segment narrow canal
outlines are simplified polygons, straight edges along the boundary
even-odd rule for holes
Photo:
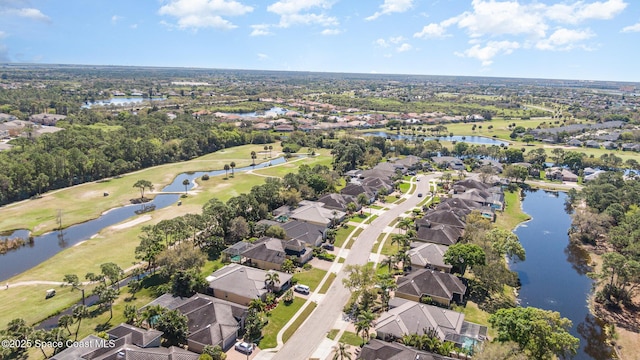
[[[145,207],[153,206],[157,210],[171,205],[177,202],[181,196],[177,193],[185,191],[184,180],[189,180],[188,188],[193,188],[195,180],[199,179],[206,174],[212,177],[225,174],[225,170],[213,170],[178,174],[172,183],[163,188],[160,192],[170,192],[166,194],[158,193],[153,200],[144,204],[130,205],[112,209],[104,213],[98,218],[82,223],[74,225],[60,231],[51,232],[35,237],[33,242],[19,248],[0,255],[0,282],[8,279],[43,262],[62,250],[83,241],[87,240],[107,227],[116,224],[143,212]],[[262,168],[282,163],[287,160],[283,157],[279,157],[256,165],[235,169],[235,172],[239,172]],[[7,237],[13,236],[28,237],[28,232],[24,230],[18,230]]]
[[[571,216],[563,210],[566,194],[562,192],[550,192],[538,190],[524,193],[523,211],[531,216],[531,220],[520,225],[515,231],[526,251],[526,261],[512,264],[511,268],[519,274],[522,284],[519,297],[523,307],[530,306],[558,312],[574,323],[570,333],[580,339],[580,347],[575,359],[590,359],[603,360],[612,358],[612,350],[606,345],[602,322],[590,314],[587,301],[590,295],[593,282],[586,274],[590,269],[588,255],[578,247],[570,245],[567,233],[571,223]]]

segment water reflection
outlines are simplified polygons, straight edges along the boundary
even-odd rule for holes
[[[607,338],[605,330],[606,323],[590,315],[585,317],[584,321],[577,326],[577,330],[586,344],[583,344],[583,351],[593,359],[604,360],[615,358],[614,356],[615,352],[606,342]]]
[[[585,275],[592,271],[590,264],[591,260],[589,254],[585,249],[578,245],[572,242],[570,242],[563,252],[567,255],[567,261],[572,265],[573,269],[581,275]]]

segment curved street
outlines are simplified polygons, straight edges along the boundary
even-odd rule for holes
[[[259,358],[270,358],[286,360],[295,359],[306,359],[310,358],[326,337],[327,333],[333,328],[336,321],[341,318],[342,310],[350,296],[350,291],[343,286],[342,280],[345,276],[344,272],[340,271],[327,292],[314,311],[305,322],[284,345],[276,354],[269,354],[264,351]],[[426,198],[417,196],[418,192],[426,195],[430,191],[429,186],[430,180],[436,178],[438,174],[418,175],[419,181],[414,183],[417,187],[413,194],[403,202],[394,206],[383,213],[364,229],[355,241],[347,257],[344,265],[366,264],[370,260],[372,246],[387,226],[405,212],[417,206],[417,204]]]

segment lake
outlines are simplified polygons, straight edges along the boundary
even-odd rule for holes
[[[85,102],[82,106],[82,108],[90,108],[94,106],[107,106],[111,105],[120,106],[140,104],[144,101],[149,102],[149,98],[135,97],[119,97],[103,100],[98,100],[91,102]],[[153,98],[153,102],[166,100],[166,98]]]
[[[212,177],[225,174],[225,170],[215,170],[184,173],[179,174],[172,183],[164,187],[161,191],[167,194],[158,193],[152,201],[143,204],[129,205],[112,209],[107,211],[97,218],[86,222],[74,225],[60,231],[51,232],[35,237],[33,243],[27,243],[27,245],[0,255],[0,281],[4,281],[37,265],[64,249],[89,239],[106,227],[116,224],[135,216],[149,206],[155,206],[156,210],[172,205],[180,199],[180,193],[185,191],[185,186],[181,183],[186,179],[190,181],[189,189],[194,186],[193,180],[199,179],[206,174]],[[235,169],[235,172],[239,172],[262,168],[286,162],[285,157],[280,157],[259,164]],[[25,230],[18,230],[11,234],[1,234],[5,237],[14,237],[18,236],[26,239],[29,233]]]
[[[519,296],[522,307],[531,306],[547,310],[557,311],[574,323],[570,333],[580,339],[580,348],[575,359],[611,359],[612,350],[604,342],[603,323],[591,315],[587,306],[593,281],[585,275],[590,270],[588,254],[580,248],[569,244],[567,232],[571,223],[571,219],[564,209],[566,194],[562,192],[539,191],[526,192],[522,207],[524,212],[532,216],[531,220],[520,225],[515,231],[526,251],[526,261],[512,264],[511,269],[518,272],[522,285]]]
[[[437,137],[423,136],[399,134],[390,133],[382,131],[370,131],[361,133],[365,136],[376,136],[389,138],[395,140],[423,140],[421,141],[435,140],[457,142],[463,142],[484,145],[506,146],[510,143],[501,140],[480,136],[445,136]]]
[[[255,112],[243,113],[224,113],[227,115],[234,115],[242,117],[275,117],[279,115],[283,115],[289,110],[285,108],[277,107],[273,107],[268,110]]]

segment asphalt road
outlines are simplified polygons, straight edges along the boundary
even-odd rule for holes
[[[273,358],[277,360],[309,359],[335,324],[350,296],[350,291],[343,286],[342,280],[346,274],[341,271],[336,278],[323,299],[302,327],[298,329]],[[418,192],[426,195],[429,191],[429,180],[437,177],[433,174],[418,176],[420,180],[417,184],[417,189],[410,198],[385,212],[372,222],[358,237],[352,247],[344,265],[366,264],[369,260],[372,246],[384,229],[400,215],[416,206],[425,197],[417,197]]]

